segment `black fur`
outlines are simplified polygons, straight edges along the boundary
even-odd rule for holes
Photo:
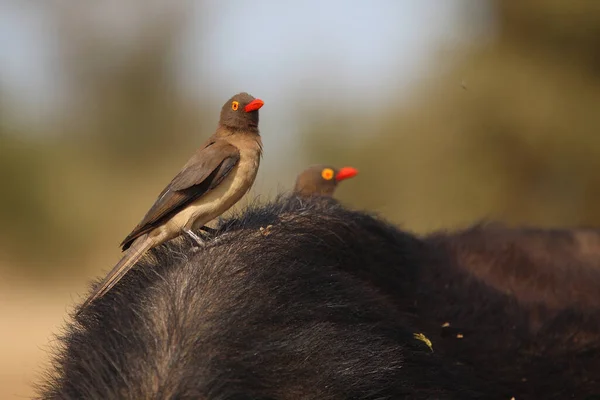
[[[476,393],[479,383],[469,377],[467,369],[448,364],[413,335],[416,331],[379,286],[408,290],[419,249],[419,241],[367,215],[345,210],[332,200],[290,198],[247,210],[238,218],[224,221],[217,236],[218,242],[195,252],[186,237],[159,247],[144,262],[144,267],[132,270],[111,292],[82,312],[63,336],[54,371],[42,391],[42,398],[79,399],[149,398],[254,399],[415,399],[480,398]]]
[[[41,398],[74,399],[170,399],[440,399],[579,398],[598,389],[597,367],[600,350],[597,311],[587,303],[576,302],[558,312],[548,312],[549,296],[537,298],[538,302],[525,302],[514,293],[507,293],[499,277],[494,284],[473,272],[477,265],[465,263],[458,253],[478,243],[459,234],[442,234],[420,239],[365,213],[346,210],[333,199],[285,197],[266,205],[250,207],[237,217],[221,222],[215,241],[198,251],[186,236],[154,249],[139,268],[134,268],[112,291],[82,312],[63,334],[54,367],[40,390]],[[422,332],[433,342],[433,352],[412,334]],[[579,345],[573,345],[573,333],[581,333]],[[440,328],[444,322],[451,322],[450,328]],[[593,272],[588,278],[600,282]],[[536,279],[525,280],[535,286]]]
[[[420,276],[417,315],[422,327],[444,355],[477,368],[484,376],[510,388],[516,399],[547,399],[584,398],[588,395],[600,396],[600,231],[589,229],[554,230],[530,228],[511,229],[498,224],[481,224],[460,232],[432,234],[424,239],[440,262]],[[447,321],[451,326],[442,328]]]

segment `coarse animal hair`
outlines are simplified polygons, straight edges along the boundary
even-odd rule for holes
[[[416,315],[423,330],[445,356],[476,367],[483,376],[509,388],[516,399],[538,399],[591,398],[600,398],[600,231],[592,229],[544,229],[527,227],[511,228],[498,223],[483,223],[455,232],[437,232],[423,238],[433,256],[439,259],[419,276]]]
[[[54,367],[40,391],[42,399],[99,398],[329,399],[449,398],[588,399],[600,392],[600,314],[594,289],[600,285],[600,273],[595,256],[599,234],[592,230],[559,230],[513,229],[487,223],[456,232],[440,232],[420,238],[404,232],[371,215],[345,209],[332,199],[281,197],[265,205],[253,205],[239,215],[221,222],[216,240],[203,249],[195,249],[187,237],[158,247],[106,296],[79,315],[63,336]],[[422,331],[433,343],[433,352],[412,334]]]
[[[61,336],[53,368],[38,389],[42,399],[258,399],[481,399],[484,393],[503,393],[498,387],[485,383],[471,367],[455,364],[413,336],[419,332],[404,304],[413,300],[422,262],[429,259],[424,242],[371,215],[346,209],[332,199],[283,196],[268,204],[251,206],[239,215],[221,222],[214,240],[199,250],[186,236],[156,247],[109,292],[80,313]]]

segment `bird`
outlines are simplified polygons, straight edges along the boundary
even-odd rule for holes
[[[339,182],[346,179],[354,177],[358,174],[358,170],[352,167],[345,167],[338,169],[325,165],[314,165],[309,167],[299,174],[296,180],[294,189],[294,193],[304,196],[311,196],[315,195],[331,197],[334,193]]]
[[[204,246],[204,240],[194,232],[229,209],[245,195],[255,181],[262,155],[262,143],[258,127],[259,119],[259,110],[264,104],[263,100],[256,98],[245,92],[234,95],[223,105],[216,131],[195,153],[159,195],[153,205],[139,223],[121,243],[123,253],[122,257],[114,267],[79,308],[78,314],[92,302],[106,294],[136,263],[148,250],[180,235],[185,234],[200,246]]]

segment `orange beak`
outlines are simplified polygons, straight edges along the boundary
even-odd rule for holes
[[[264,101],[263,101],[260,99],[254,99],[254,100],[247,104],[244,109],[245,112],[250,112],[258,110],[264,105]]]
[[[346,179],[351,178],[357,175],[358,174],[358,170],[354,168],[350,167],[342,167],[338,172],[335,177],[336,180],[339,181]]]

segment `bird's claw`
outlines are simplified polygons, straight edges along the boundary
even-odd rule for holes
[[[184,229],[184,232],[199,246],[197,247],[201,247],[205,246],[205,241],[199,236],[190,229]]]
[[[213,236],[215,236],[217,232],[217,229],[211,228],[207,226],[202,226],[200,229],[205,232]]]

